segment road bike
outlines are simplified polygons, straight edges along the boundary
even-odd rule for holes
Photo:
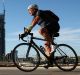
[[[35,40],[47,41],[45,39],[39,38],[33,36],[33,33],[25,33],[27,34],[25,35],[30,37],[26,40],[23,38],[22,40],[26,43],[21,43],[16,46],[13,50],[13,61],[17,68],[21,70],[26,72],[30,72],[33,71],[39,67],[43,67],[47,64],[53,63],[53,66],[52,67],[56,66],[60,69],[64,71],[71,71],[75,69],[78,63],[78,58],[76,53],[74,49],[70,46],[66,44],[58,44],[54,42],[56,36],[57,38],[59,35],[59,33],[57,33],[54,35],[53,36],[52,47],[53,45],[53,52],[52,50],[51,54],[49,58],[45,53],[45,51],[43,47],[38,45],[38,43],[40,44],[41,42],[37,42],[36,44]],[[20,34],[19,37],[20,39]]]

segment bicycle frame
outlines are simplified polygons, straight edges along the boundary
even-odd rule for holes
[[[28,56],[31,46],[32,45],[38,50],[49,60],[49,57],[43,52],[42,51],[38,45],[33,41],[33,39],[45,41],[48,41],[46,40],[41,38],[33,37],[33,33],[29,33],[30,36],[31,34],[31,37],[28,50],[27,53],[26,57],[27,56]],[[28,42],[26,40],[22,39],[24,42]]]
[[[31,46],[32,45],[38,50],[50,61],[50,58],[52,58],[52,56],[49,57],[44,52],[42,52],[42,50],[40,48],[36,43],[33,41],[35,38],[36,40],[48,41],[46,39],[38,38],[33,36],[33,33],[29,33],[29,35],[31,35],[31,39],[30,39],[29,48],[28,48],[27,54],[26,54],[26,57],[28,57]],[[62,55],[61,52],[63,53],[67,56],[60,48],[57,49],[60,54]],[[55,43],[53,44],[53,41],[52,41],[52,44],[57,47],[57,44],[56,44]],[[24,42],[28,42],[26,40],[22,39]],[[54,54],[55,50],[52,52]],[[19,37],[20,38],[20,36]],[[59,51],[59,50],[61,50]],[[60,51],[62,51],[60,52]],[[53,58],[54,58],[54,57]]]

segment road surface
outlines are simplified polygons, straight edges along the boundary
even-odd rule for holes
[[[39,68],[36,70],[32,72],[24,72],[19,70],[15,67],[0,67],[0,75],[80,75],[80,67],[78,67],[74,70],[70,72],[66,72],[62,71],[57,68],[54,67],[52,68],[47,69],[43,68]]]

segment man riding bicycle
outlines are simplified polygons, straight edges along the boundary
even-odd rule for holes
[[[28,25],[30,26],[26,28],[24,33],[22,35],[21,33],[21,38],[23,38],[24,37],[26,32],[31,32],[31,31],[36,24],[40,25],[39,33],[48,41],[45,42],[45,46],[44,49],[45,47],[45,52],[47,56],[50,56],[51,49],[52,37],[53,35],[59,32],[60,27],[58,23],[59,19],[56,15],[49,10],[39,10],[38,6],[35,4],[31,4],[33,5],[29,5],[28,10],[29,14],[34,17],[30,25]],[[52,16],[52,14],[53,14],[53,15]]]

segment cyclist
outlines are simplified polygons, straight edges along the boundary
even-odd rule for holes
[[[30,25],[29,24],[29,28],[28,26],[25,31],[21,36],[23,38],[24,37],[26,32],[30,32],[36,24],[40,25],[39,33],[47,40],[45,43],[45,48],[44,46],[45,49],[45,53],[48,55],[46,56],[50,56],[51,49],[52,35],[53,35],[58,32],[59,32],[60,27],[58,23],[59,19],[56,15],[55,16],[57,17],[56,20],[54,16],[53,19],[51,15],[50,17],[47,12],[44,11],[46,10],[39,10],[38,5],[34,4],[28,6],[28,11],[31,16],[33,16],[33,19]],[[50,9],[49,12],[51,12]],[[47,13],[47,14],[46,15],[46,13]]]

